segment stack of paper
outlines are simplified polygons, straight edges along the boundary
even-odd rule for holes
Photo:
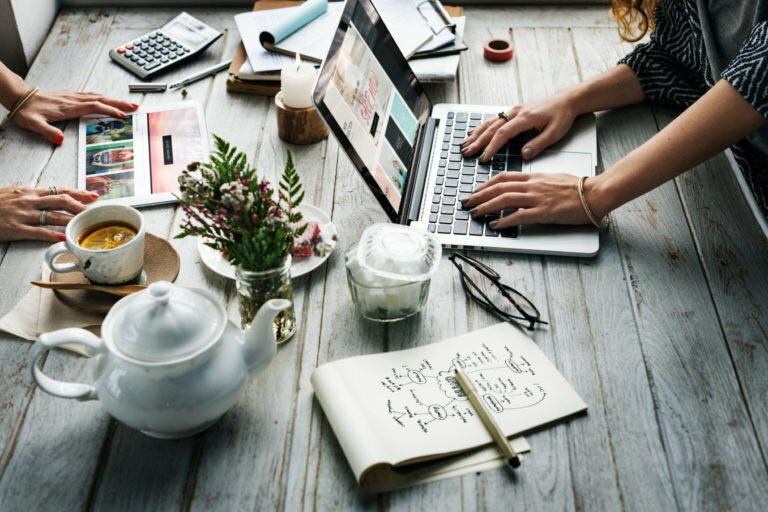
[[[227,85],[229,91],[273,95],[279,90],[279,74],[283,66],[292,62],[296,53],[300,54],[303,60],[319,64],[327,54],[344,9],[345,1],[331,2],[327,0],[287,1],[263,0],[255,3],[253,11],[236,15],[235,20],[242,39],[242,44],[234,56]],[[450,81],[454,79],[458,68],[459,52],[466,49],[462,39],[464,24],[464,17],[451,18],[438,0],[374,0],[374,4],[404,55],[408,58],[417,77],[425,82]],[[461,12],[460,8],[452,8],[454,13]]]

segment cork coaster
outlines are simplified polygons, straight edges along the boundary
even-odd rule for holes
[[[171,244],[164,239],[146,232],[145,241],[144,269],[136,284],[149,284],[163,280],[173,282],[177,279],[180,268],[180,257]],[[54,294],[59,301],[71,308],[88,313],[106,314],[121,297],[88,290],[53,290]],[[60,273],[52,272],[50,278],[51,282],[76,283],[89,283],[88,279],[80,272]],[[62,263],[74,261],[73,256],[65,253],[55,260]]]

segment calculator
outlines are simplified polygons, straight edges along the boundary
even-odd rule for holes
[[[204,50],[220,37],[222,33],[187,13],[183,12],[158,29],[109,51],[111,59],[142,79],[147,79],[191,58]]]

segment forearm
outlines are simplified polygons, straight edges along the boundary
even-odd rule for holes
[[[587,181],[585,192],[589,201],[596,213],[602,215],[647,192],[716,154],[758,129],[766,123],[766,119],[725,80],[720,80],[715,86],[673,121],[644,144],[627,155],[602,174]]]
[[[6,109],[10,110],[16,100],[22,96],[28,91],[28,87],[24,83],[23,79],[14,73],[0,61],[0,102]]]
[[[574,111],[575,115],[608,110],[638,103],[646,99],[638,78],[629,66],[621,64],[591,79],[563,91]]]

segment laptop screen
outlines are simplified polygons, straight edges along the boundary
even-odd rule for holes
[[[337,138],[391,219],[397,222],[410,177],[409,171],[413,168],[420,126],[427,121],[431,105],[428,98],[374,7],[369,0],[348,0],[328,55],[324,61],[314,93],[315,103]]]

